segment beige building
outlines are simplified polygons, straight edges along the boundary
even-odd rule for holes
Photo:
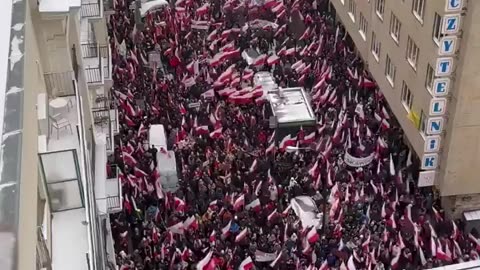
[[[422,171],[419,178],[419,186],[435,185],[440,192],[444,206],[450,214],[458,217],[465,211],[480,208],[480,182],[478,178],[480,159],[480,105],[479,101],[480,69],[478,62],[480,58],[480,33],[477,28],[480,24],[480,1],[454,0],[330,0],[330,8],[336,15],[336,19],[345,26],[358,51],[384,94],[404,131],[412,148],[421,161]]]
[[[120,211],[122,206],[121,187],[118,180],[116,166],[107,174],[106,161],[113,148],[113,138],[118,130],[116,110],[112,109],[109,91],[111,84],[111,55],[107,34],[105,0],[6,0],[1,4],[0,21],[0,32],[3,36],[0,42],[0,123],[2,135],[2,147],[0,151],[0,251],[0,270],[64,269],[87,270],[114,269],[115,262],[109,217],[109,213]]]

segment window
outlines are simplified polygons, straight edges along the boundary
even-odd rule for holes
[[[352,21],[355,22],[356,10],[356,4],[355,0],[349,0],[349,2],[348,13]]]
[[[432,34],[434,42],[438,45],[439,45],[441,37],[441,28],[442,20],[441,16],[437,13],[435,13],[434,17],[433,26],[433,30]]]
[[[385,0],[376,0],[375,7],[376,13],[378,17],[382,20],[383,20],[383,18],[385,7]]]
[[[425,85],[428,91],[432,92],[433,87],[434,77],[435,72],[431,65],[429,63],[427,67],[426,78]]]
[[[409,35],[407,45],[407,60],[414,70],[416,70],[417,63],[419,54],[419,49],[411,37]]]
[[[364,17],[362,13],[360,13],[359,30],[359,32],[364,41],[366,41],[366,37],[368,26],[368,22],[365,17]]]
[[[378,42],[376,39],[376,35],[375,32],[372,32],[371,50],[372,53],[377,62],[379,62],[381,48],[381,44],[379,40]]]
[[[413,102],[413,96],[410,89],[409,88],[405,82],[404,80],[402,83],[402,89],[401,96],[402,102],[406,110],[409,111],[411,110]]]
[[[420,119],[419,124],[420,122],[418,129],[419,127],[420,132],[423,134],[425,134],[427,122],[427,118],[424,112],[422,111],[424,110],[421,110]]]
[[[394,82],[396,73],[396,68],[390,58],[388,54],[386,57],[386,59],[385,74],[388,82],[389,82],[392,87],[394,86]]]
[[[417,19],[419,21],[422,23],[423,23],[423,19],[425,7],[425,0],[413,0],[412,5],[412,11],[414,15]]]
[[[391,36],[397,44],[398,44],[400,36],[401,24],[401,23],[396,16],[395,16],[392,11],[391,15],[390,24],[390,32]]]

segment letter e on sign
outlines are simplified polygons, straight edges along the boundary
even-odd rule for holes
[[[440,97],[447,96],[449,92],[450,80],[449,78],[438,78],[434,80],[433,84],[432,95],[436,97]]]

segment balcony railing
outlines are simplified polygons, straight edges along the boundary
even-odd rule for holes
[[[115,165],[109,165],[109,169],[107,172],[107,192],[109,193],[106,198],[107,202],[107,209],[108,213],[112,213],[120,211],[122,208],[122,201],[121,197],[122,193],[122,189],[121,184],[118,178],[119,174],[119,170],[118,166],[114,164]]]
[[[81,17],[83,18],[100,17],[101,15],[101,11],[100,0],[99,0],[95,2],[86,3],[82,3],[81,8]]]
[[[103,73],[104,79],[109,79],[111,76],[111,58],[110,49],[108,45],[100,45],[99,48],[100,54],[103,59],[104,59],[103,68]]]
[[[47,247],[46,241],[43,235],[43,233],[41,227],[37,228],[37,236],[36,255],[36,259],[37,269],[47,268],[50,267],[51,263],[51,258],[50,253]]]
[[[85,68],[85,71],[87,83],[101,83],[102,81],[102,71],[100,67],[87,67],[89,68]]]
[[[75,95],[75,91],[72,83],[72,79],[74,79],[74,75],[73,71],[65,71],[67,72],[49,73],[45,73],[44,76],[47,92],[52,96],[70,96]]]
[[[97,43],[84,43],[86,44],[81,44],[81,46],[82,54],[83,58],[95,58],[99,56],[99,47]]]

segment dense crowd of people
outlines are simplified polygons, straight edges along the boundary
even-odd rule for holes
[[[403,135],[381,92],[347,42],[346,33],[321,6],[319,0],[212,1],[182,0],[145,13],[142,30],[136,23],[134,11],[129,8],[132,0],[115,0],[115,13],[110,18],[109,31],[113,57],[114,84],[111,91],[118,106],[121,128],[112,162],[119,165],[123,191],[123,211],[111,217],[118,266],[123,270],[144,269],[382,269],[425,269],[479,258],[480,243],[476,232],[462,232],[463,225],[447,219],[433,193],[417,187],[415,181],[418,174],[409,150],[403,142]],[[279,136],[269,125],[269,105],[264,88],[253,83],[254,74],[260,71],[270,72],[280,87],[302,86],[309,94],[317,122],[316,127],[301,127],[286,136]],[[293,208],[291,201],[300,196],[309,196],[324,214],[316,225],[308,226]],[[179,187],[173,190],[162,187],[163,180],[161,154],[177,160]],[[155,124],[163,124],[170,146],[157,148],[148,144],[148,128]],[[356,168],[345,160],[346,155],[370,161]],[[241,54],[252,50],[258,53],[250,62]],[[157,61],[148,54],[152,52],[160,54]]]

